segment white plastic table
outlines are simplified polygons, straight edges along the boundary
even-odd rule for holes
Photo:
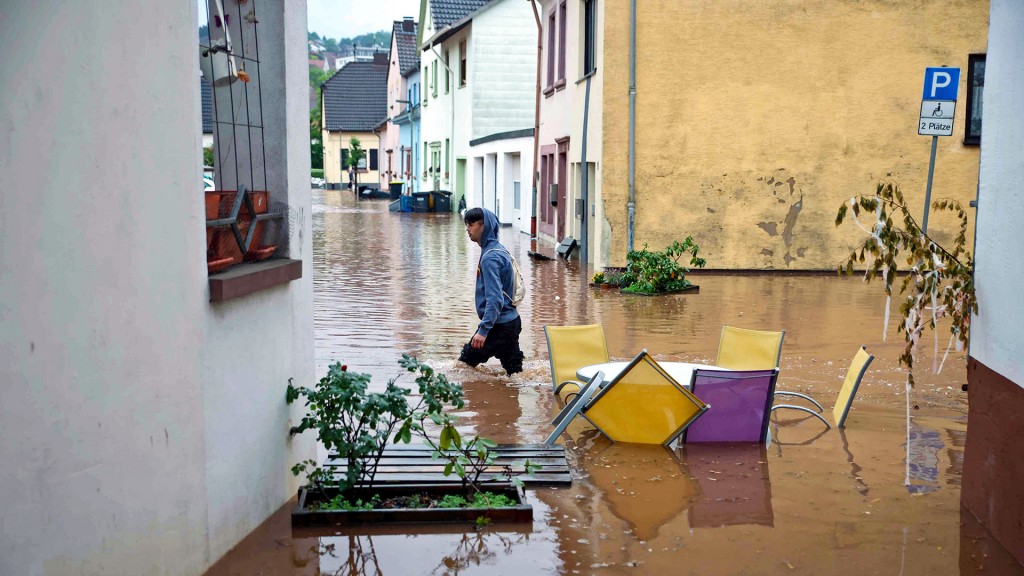
[[[693,363],[675,362],[657,362],[675,381],[688,389],[692,378],[693,372],[698,369],[728,370],[717,366]],[[578,369],[576,374],[578,379],[583,382],[588,382],[598,371],[602,372],[605,383],[612,380],[630,363],[627,361],[617,361],[585,366]]]

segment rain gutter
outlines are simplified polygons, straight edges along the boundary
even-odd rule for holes
[[[533,10],[538,31],[537,38],[537,56],[535,98],[535,111],[533,165],[531,176],[531,223],[530,230],[532,243],[531,250],[536,251],[537,229],[537,200],[538,192],[537,185],[539,179],[538,168],[539,142],[539,123],[541,96],[542,43],[543,39],[542,25],[535,0],[530,0]]]
[[[634,250],[635,223],[635,119],[636,97],[636,0],[631,0],[630,29],[630,74],[629,97],[629,166],[628,183],[629,187],[627,239],[627,246],[629,252]]]

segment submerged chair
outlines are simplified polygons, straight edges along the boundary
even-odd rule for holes
[[[565,326],[544,326],[547,341],[554,392],[566,403],[580,391],[584,384],[576,380],[576,370],[583,366],[609,362],[609,357],[605,338],[601,324]]]
[[[867,368],[874,358],[871,354],[866,351],[866,347],[861,346],[851,363],[833,408],[833,415],[836,427],[843,428],[857,391]],[[815,411],[803,406],[787,404],[777,404],[772,407],[771,411],[784,408],[798,410],[806,412],[821,420],[827,427],[832,428],[827,420]],[[801,394],[789,392],[776,392],[776,395],[784,394],[802,397],[811,401],[820,408],[820,405],[808,396]]]
[[[644,349],[619,373],[605,383],[603,373],[596,374],[566,406],[553,421],[555,429],[545,441],[551,445],[577,415],[581,415],[612,441],[668,445],[707,410],[707,405],[674,380]]]
[[[778,368],[785,331],[764,331],[744,329],[725,325],[722,330],[715,364],[719,367],[734,370],[769,370]]]
[[[706,442],[766,442],[772,402],[779,369],[739,371],[711,370],[699,369],[694,371],[689,390],[708,405],[709,412],[683,432],[683,443]]]

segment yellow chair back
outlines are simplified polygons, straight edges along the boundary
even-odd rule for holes
[[[547,342],[554,389],[566,381],[576,381],[576,370],[584,366],[608,362],[609,358],[604,332],[600,324],[571,326],[544,326]]]
[[[715,364],[720,367],[735,370],[766,370],[778,368],[785,331],[766,331],[752,330],[728,326],[723,326]]]
[[[673,379],[645,350],[638,355],[617,377],[603,387],[587,404],[582,411],[583,415],[603,433],[615,442],[626,442],[650,444],[667,444],[677,437],[708,408],[706,404]]]
[[[868,366],[874,358],[863,345],[856,354],[847,373],[833,409],[834,422],[837,427],[844,427],[844,423],[857,391]]]

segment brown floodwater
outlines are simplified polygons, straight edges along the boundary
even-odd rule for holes
[[[915,361],[916,388],[906,398],[905,370],[896,363],[904,341],[896,329],[897,303],[883,340],[885,299],[880,286],[837,276],[693,274],[700,292],[651,298],[589,288],[590,270],[574,262],[529,259],[529,238],[509,228],[500,237],[520,260],[530,292],[522,307],[525,371],[508,379],[495,361],[472,370],[454,361],[476,325],[472,282],[480,249],[469,241],[457,216],[388,213],[386,202],[354,202],[349,192],[315,190],[313,211],[316,354],[318,376],[335,360],[374,377],[375,387],[400,374],[396,360],[407,351],[464,384],[467,400],[460,427],[504,443],[543,443],[559,405],[552,393],[543,325],[602,323],[613,358],[626,360],[645,348],[659,360],[713,362],[722,324],[785,331],[779,388],[809,392],[830,408],[854,351],[863,343],[874,356],[844,430],[826,431],[819,421],[793,412],[775,417],[770,445],[689,445],[674,448],[610,443],[584,423],[574,422],[562,438],[573,475],[571,487],[528,489],[535,516],[532,525],[495,525],[479,530],[469,525],[367,527],[317,531],[291,530],[289,502],[210,570],[209,575],[628,574],[892,574],[1024,574],[1023,569],[959,505],[966,422],[966,353],[951,349],[940,374],[931,370],[945,352],[949,335],[940,335],[937,356],[930,332]],[[704,254],[712,268],[715,254]]]

